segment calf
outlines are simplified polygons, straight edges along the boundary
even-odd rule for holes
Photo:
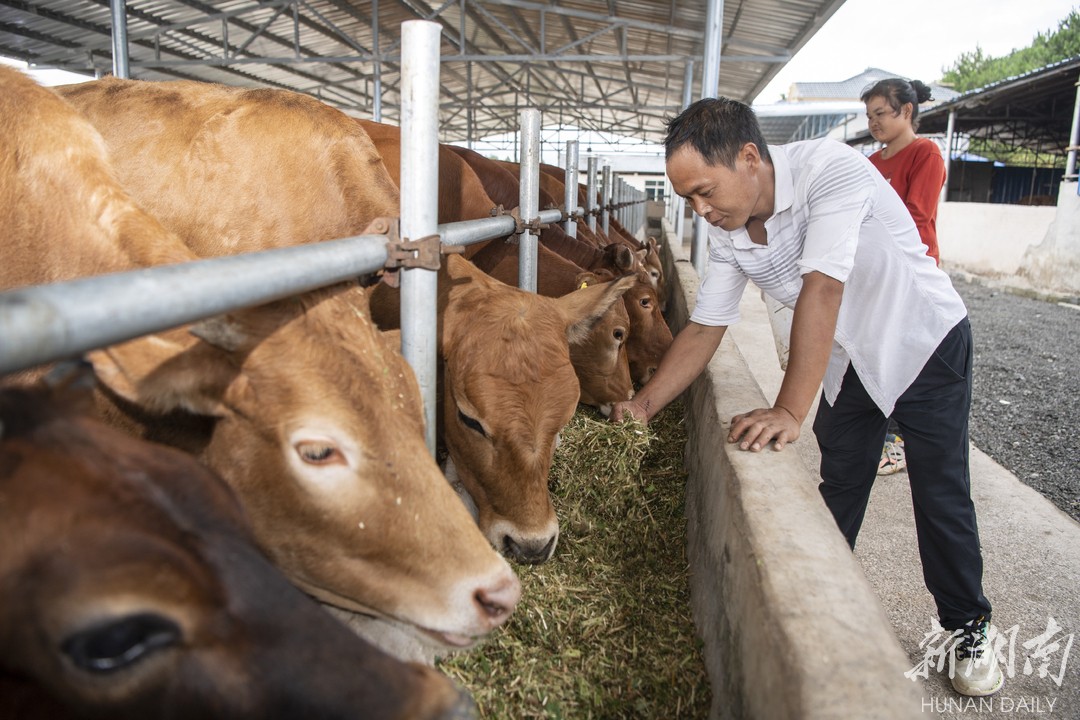
[[[628,358],[628,346],[634,341],[634,331],[624,302],[616,302],[592,327],[586,337],[570,346],[570,355],[581,389],[580,403],[597,408],[606,416],[613,404],[632,397],[635,391]],[[614,282],[613,291],[623,298],[637,286],[636,277],[630,276],[614,281],[583,270],[540,245],[538,251],[537,293],[550,297],[559,297],[602,282]],[[518,282],[518,256],[515,245],[510,245],[512,252],[501,253],[498,263],[485,270],[489,275],[509,285],[516,286]]]
[[[439,354],[444,363],[441,436],[449,454],[446,476],[460,485],[474,509],[481,530],[496,547],[520,562],[541,563],[552,557],[558,536],[558,525],[548,491],[548,476],[558,433],[574,413],[579,399],[579,387],[570,358],[570,347],[618,301],[626,286],[598,285],[555,299],[519,290],[490,277],[465,260],[453,255],[447,257],[439,279]],[[372,308],[375,321],[390,328],[398,323],[397,293],[381,283],[372,288]]]
[[[0,392],[0,718],[249,718],[253,720],[306,717],[399,720],[472,717],[471,704],[437,670],[401,663],[356,637],[288,583],[256,547],[235,496],[223,482],[185,453],[128,436],[85,415],[93,407],[89,389],[72,380],[55,388],[10,389]]]

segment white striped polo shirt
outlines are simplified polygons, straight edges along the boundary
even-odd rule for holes
[[[768,147],[775,175],[774,214],[765,222],[767,245],[754,244],[744,228],[730,233],[718,227],[709,227],[709,260],[690,320],[707,326],[727,326],[739,320],[738,305],[748,279],[782,304],[794,309],[805,272],[818,271],[845,283],[831,357],[823,382],[826,401],[834,403],[849,362],[853,364],[870,396],[886,416],[890,414],[898,397],[909,387],[950,329],[966,316],[966,308],[947,275],[927,256],[909,211],[892,188],[864,156],[837,140],[821,139]]]

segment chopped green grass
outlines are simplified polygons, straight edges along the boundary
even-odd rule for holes
[[[485,720],[545,718],[583,720],[606,718],[706,718],[711,697],[697,636],[691,618],[686,554],[683,455],[686,439],[682,403],[677,401],[646,426],[632,421],[615,425],[582,406],[565,429],[551,469],[550,486],[560,524],[560,539],[553,558],[541,566],[516,566],[523,588],[522,598],[510,621],[480,648],[442,660],[439,667],[471,692]]]

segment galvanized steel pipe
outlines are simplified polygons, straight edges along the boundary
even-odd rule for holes
[[[375,59],[373,66],[373,79],[374,85],[372,101],[373,122],[382,122],[381,100],[382,96],[382,84],[381,73],[382,69],[379,27],[379,0],[372,0],[371,20],[372,36],[372,42]]]
[[[128,41],[126,22],[126,0],[110,0],[112,32],[113,75],[119,78],[129,78],[129,64]]]
[[[400,230],[402,239],[416,240],[436,234],[438,207],[438,107],[440,72],[440,24],[431,21],[411,20],[402,23],[401,108],[401,209]],[[426,421],[425,434],[429,450],[434,454],[436,437],[437,299],[438,271],[421,268],[408,268],[401,271],[401,332],[402,354],[412,367],[419,383]]]
[[[568,236],[576,238],[576,223],[574,219],[574,211],[577,207],[578,191],[578,142],[571,140],[566,142],[566,157],[564,181],[565,185],[564,204],[566,216],[564,224],[564,231]]]
[[[724,5],[723,0],[708,0],[707,8],[704,57],[701,98],[713,98],[718,96],[722,42]],[[691,250],[691,263],[700,276],[704,275],[707,256],[707,225],[704,219],[695,215],[694,229]]]
[[[520,169],[519,210],[521,219],[525,224],[536,220],[539,202],[540,110],[528,107],[520,112],[522,150]],[[526,229],[519,237],[519,288],[536,293],[537,283],[537,252],[538,234]]]
[[[209,259],[30,287],[0,293],[0,374],[26,369],[37,365],[75,357],[84,352],[197,321],[229,311],[259,305],[373,272],[386,264],[386,237],[367,235],[227,257]]]
[[[611,190],[611,169],[610,165],[605,164],[602,171],[601,198],[601,228],[605,235],[609,234],[610,218]]]
[[[590,156],[587,160],[587,185],[586,210],[588,217],[587,223],[591,232],[595,233],[597,225],[596,223],[597,171],[598,160],[596,156]]]
[[[949,178],[951,174],[951,164],[952,150],[955,140],[955,133],[954,135],[956,113],[955,109],[951,109],[948,116],[945,144],[944,161],[945,173],[946,177],[939,198],[940,202],[947,202]],[[1080,94],[1078,94],[1077,101],[1080,108]]]
[[[1076,83],[1077,88],[1075,100],[1070,135],[1070,140],[1068,150],[1064,180],[1071,181],[1076,177],[1076,167],[1077,145],[1080,140],[1080,82]],[[951,119],[956,110],[950,112],[950,119]]]

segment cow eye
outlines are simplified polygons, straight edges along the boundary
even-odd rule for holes
[[[296,444],[295,449],[304,462],[315,465],[324,465],[336,462],[341,462],[342,457],[340,452],[333,443],[326,441],[303,441]]]
[[[479,421],[466,415],[459,408],[459,417],[463,424],[485,437],[488,435]]]
[[[137,662],[156,650],[177,644],[181,636],[180,628],[171,620],[152,614],[138,614],[91,628],[68,637],[62,644],[61,648],[77,668],[94,673],[110,673],[124,668]]]
[[[649,308],[651,304],[651,301],[649,297],[644,297],[639,300],[640,305],[644,308]]]
[[[613,332],[613,336],[620,344],[624,340],[625,336],[625,330],[621,328],[616,328]]]

